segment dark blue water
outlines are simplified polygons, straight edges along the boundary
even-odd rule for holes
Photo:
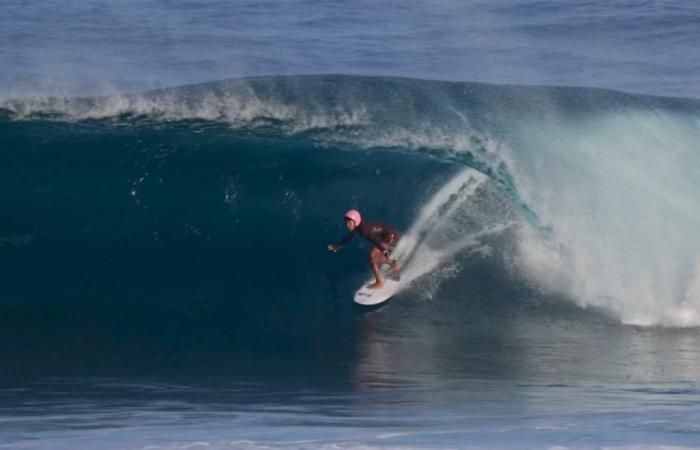
[[[696,448],[700,399],[700,197],[697,190],[700,102],[693,98],[697,10],[674,2],[552,3],[547,2],[437,3],[208,3],[151,2],[116,5],[91,2],[12,4],[0,5],[0,93],[0,302],[0,449],[519,448]],[[403,290],[380,309],[354,307],[351,294],[369,278],[365,244],[358,240],[334,255],[324,248],[344,235],[342,213],[350,207],[402,229]],[[340,72],[358,75],[278,76],[274,74]],[[532,87],[530,83],[593,87]],[[612,87],[654,96],[602,89]]]

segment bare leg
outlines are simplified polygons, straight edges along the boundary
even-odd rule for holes
[[[375,278],[375,282],[368,285],[368,288],[373,289],[381,289],[383,286],[383,279],[380,271],[377,264],[372,262],[371,267],[372,271]]]
[[[387,273],[391,275],[395,275],[397,273],[401,266],[397,260],[386,257],[386,260],[391,267]],[[388,243],[386,244],[394,248],[398,242],[399,238],[397,235],[392,235]]]
[[[380,250],[375,247],[370,251],[369,260],[372,271],[375,278],[375,282],[368,285],[368,288],[373,289],[378,289],[382,288],[384,283],[380,270],[379,271],[380,264],[385,263],[391,264],[391,260],[390,260],[381,253]]]
[[[388,272],[390,274],[394,274],[399,270],[401,266],[399,262],[396,260],[391,260],[390,263],[391,267]]]

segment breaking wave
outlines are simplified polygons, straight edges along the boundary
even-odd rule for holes
[[[654,97],[583,88],[504,86],[395,78],[330,76],[261,77],[209,83],[140,94],[93,98],[9,98],[0,102],[1,205],[8,217],[0,226],[0,246],[7,279],[1,296],[6,318],[20,328],[49,307],[61,321],[79,306],[99,326],[105,340],[114,339],[104,328],[130,310],[122,324],[139,317],[166,317],[156,328],[144,324],[138,337],[117,326],[112,332],[138,340],[167,335],[168,343],[205,330],[203,341],[223,345],[258,326],[279,331],[292,315],[312,315],[350,307],[349,294],[368,275],[361,246],[355,244],[339,255],[329,255],[323,247],[342,236],[341,211],[354,206],[370,218],[390,222],[406,231],[396,254],[405,261],[403,296],[440,300],[442,280],[470,278],[469,261],[481,261],[503,274],[499,279],[528,288],[531,295],[560,295],[581,306],[603,310],[627,324],[650,326],[696,326],[700,324],[700,195],[697,187],[700,170],[700,101]],[[222,313],[236,315],[237,332],[218,320]]]

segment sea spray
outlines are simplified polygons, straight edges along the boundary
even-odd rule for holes
[[[436,192],[421,208],[417,217],[398,245],[393,256],[403,262],[402,275],[402,282],[407,286],[422,276],[451,261],[454,256],[466,250],[479,247],[482,239],[499,233],[516,224],[517,215],[498,185],[483,174],[473,169],[468,168],[458,173]]]

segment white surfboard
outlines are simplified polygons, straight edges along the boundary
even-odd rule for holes
[[[367,287],[370,283],[374,282],[374,278],[373,278],[362,285],[362,287],[355,293],[354,300],[355,303],[366,306],[379,304],[389,299],[398,291],[401,286],[401,282],[391,279],[385,279],[383,287],[380,289],[371,289]]]

